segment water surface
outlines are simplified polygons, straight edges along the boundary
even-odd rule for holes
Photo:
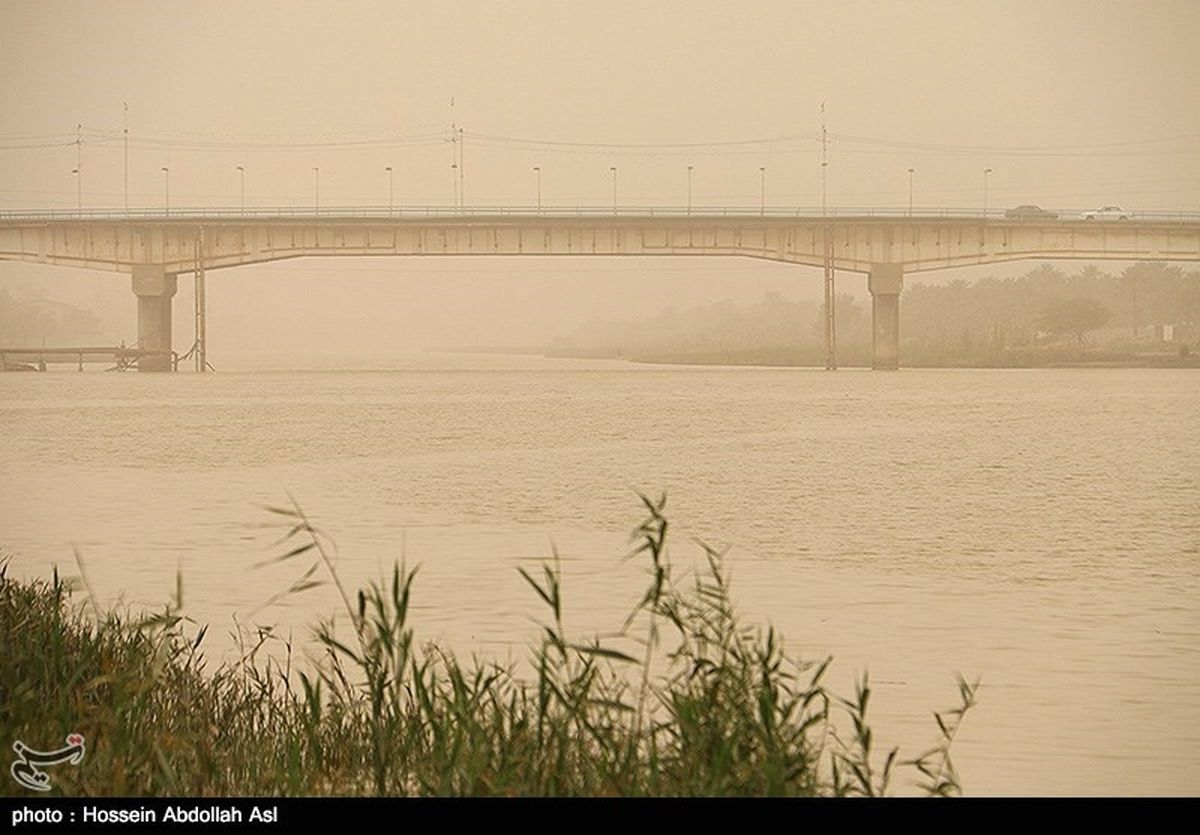
[[[700,559],[694,538],[729,548],[736,600],[746,617],[778,626],[793,651],[809,659],[835,654],[835,683],[846,686],[865,668],[871,673],[878,745],[900,743],[912,755],[937,741],[930,711],[955,705],[955,673],[982,678],[981,703],[964,724],[954,756],[968,794],[1197,794],[1200,781],[1200,373],[1150,370],[905,370],[899,373],[671,367],[513,357],[423,355],[397,359],[388,370],[146,375],[66,372],[0,375],[0,538],[18,574],[75,573],[72,545],[77,545],[103,602],[161,605],[183,572],[186,611],[211,625],[210,653],[228,647],[233,621],[275,624],[302,644],[311,623],[338,610],[335,593],[326,587],[259,609],[304,566],[251,567],[275,553],[281,521],[260,509],[293,496],[337,539],[340,569],[351,584],[374,578],[401,558],[420,565],[415,616],[418,635],[470,651],[521,658],[543,613],[515,570],[550,556],[552,542],[563,557],[568,627],[584,634],[617,628],[644,582],[639,564],[619,561],[642,514],[634,491],[667,492],[673,558],[681,571]]]

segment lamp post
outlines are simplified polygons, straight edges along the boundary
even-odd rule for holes
[[[72,169],[72,173],[75,177],[77,182],[77,216],[82,218],[82,206],[81,173],[81,169],[78,167]]]
[[[612,185],[613,207],[613,214],[617,215],[617,168],[614,166],[610,166],[610,171],[612,175]]]
[[[388,177],[388,213],[389,217],[393,215],[394,197],[394,189],[393,168],[390,166],[384,167]]]
[[[537,211],[540,215],[542,208],[542,197],[541,174],[541,167],[536,165],[533,169],[535,174],[537,199]]]
[[[983,213],[986,220],[988,212],[988,178],[994,169],[990,168],[985,168],[984,173],[983,207]]]
[[[913,186],[914,168],[908,168],[909,182],[908,216],[911,217],[913,209]]]
[[[319,167],[313,167],[312,169],[314,173],[314,206],[315,214],[319,215]]]
[[[688,187],[687,190],[687,214],[690,216],[692,212],[692,196],[693,192],[692,187],[693,165],[688,165],[687,168],[688,177],[687,182]]]
[[[240,196],[240,211],[242,215],[245,215],[245,166],[239,165],[235,167],[239,174]]]
[[[169,197],[169,167],[164,166],[160,169],[164,176],[164,200],[165,214],[169,215],[170,208]]]
[[[764,165],[759,167],[760,175],[760,215],[765,215],[765,173],[766,169]]]

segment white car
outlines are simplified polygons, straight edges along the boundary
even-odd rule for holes
[[[1132,218],[1132,213],[1125,210],[1117,206],[1105,206],[1099,209],[1083,212],[1081,216],[1082,220],[1126,220]]]

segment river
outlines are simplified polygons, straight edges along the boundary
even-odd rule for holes
[[[0,540],[16,575],[76,574],[75,546],[103,605],[162,605],[183,575],[185,613],[210,625],[209,653],[231,652],[234,622],[272,624],[302,647],[315,620],[338,611],[337,596],[329,585],[262,606],[303,570],[301,562],[253,567],[277,553],[282,519],[261,509],[294,498],[337,542],[340,570],[351,585],[377,577],[399,559],[419,565],[414,616],[418,637],[485,654],[522,658],[544,614],[515,569],[535,566],[557,547],[563,561],[567,627],[582,636],[619,627],[645,581],[639,562],[621,562],[642,512],[636,492],[666,493],[673,560],[681,572],[701,559],[696,540],[727,547],[735,600],[748,620],[776,625],[793,653],[812,660],[835,655],[833,683],[847,689],[863,669],[871,673],[876,744],[916,754],[937,741],[931,711],[956,704],[955,674],[981,679],[980,705],[967,716],[953,752],[966,794],[1200,794],[1200,373],[1183,370],[904,370],[898,373],[668,366],[484,355],[413,354],[374,370],[232,371],[201,376],[58,372],[0,375]]]

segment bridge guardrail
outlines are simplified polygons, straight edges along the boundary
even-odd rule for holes
[[[0,209],[0,220],[139,220],[162,221],[285,219],[441,219],[479,217],[657,217],[672,218],[705,217],[833,219],[852,218],[998,220],[1017,223],[1080,222],[1084,209],[1049,210],[1058,214],[1057,218],[1014,219],[1005,217],[1005,209],[981,209],[938,207],[902,208],[856,207],[819,208],[805,207],[747,207],[675,206],[583,206],[579,207],[481,206],[456,207],[403,205],[399,206],[335,206],[324,208],[286,206],[234,208],[224,207],[200,207],[117,209],[89,208],[81,209]],[[1149,210],[1129,213],[1133,220],[1168,222],[1200,222],[1200,211]],[[1117,223],[1121,221],[1103,220],[1096,223]]]

